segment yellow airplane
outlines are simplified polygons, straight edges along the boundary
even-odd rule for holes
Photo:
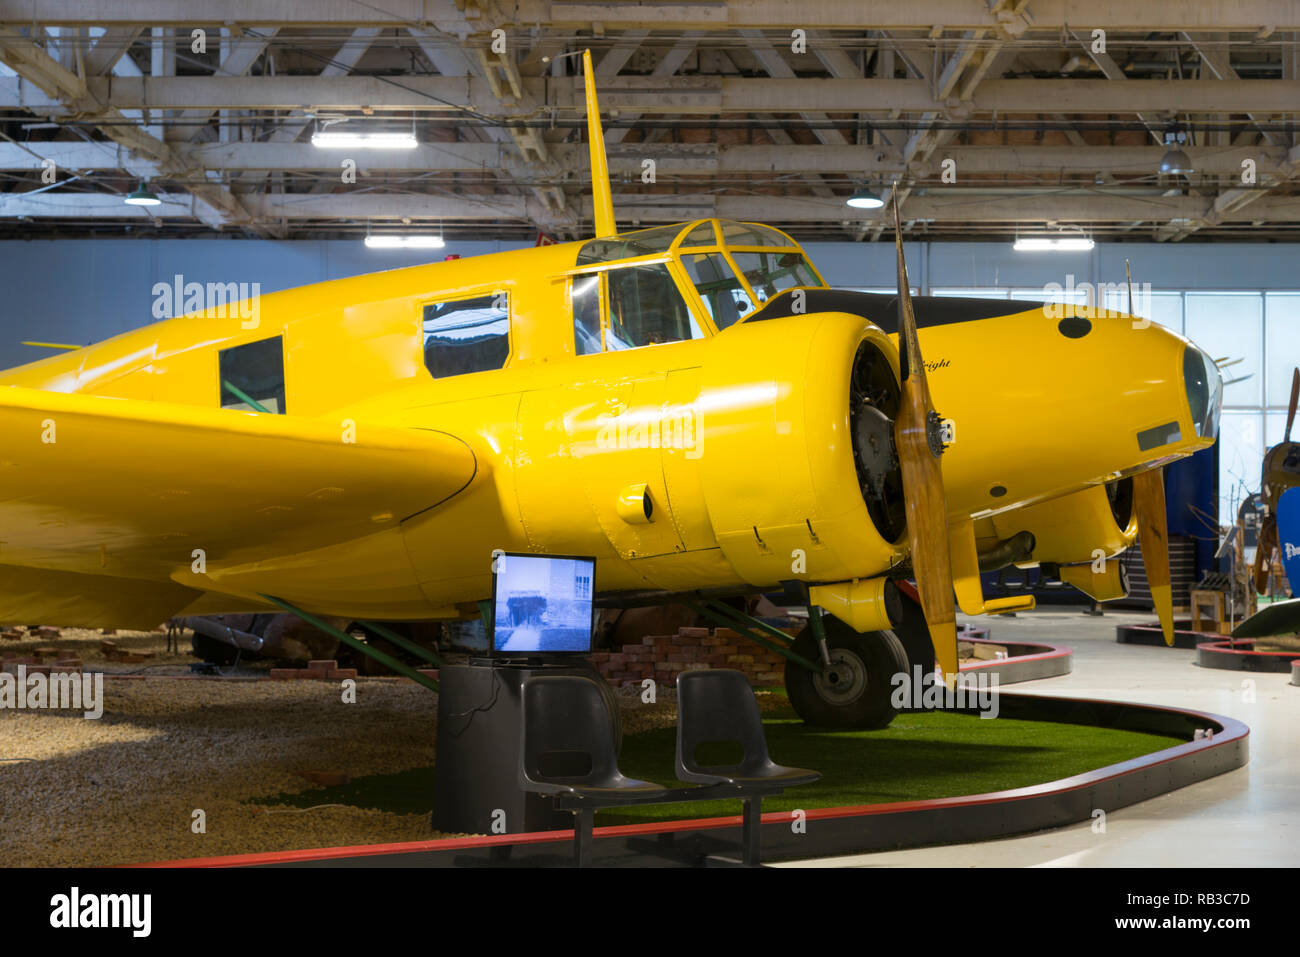
[[[787,654],[790,696],[806,721],[863,726],[888,723],[890,676],[913,659],[956,675],[955,603],[972,615],[1027,607],[1033,599],[984,599],[980,568],[1056,563],[1065,579],[1102,601],[1125,593],[1118,555],[1142,529],[1144,554],[1169,639],[1173,638],[1160,467],[1213,443],[1221,383],[1213,361],[1172,331],[1092,309],[1059,318],[1045,305],[1009,313],[1006,301],[911,299],[900,239],[897,297],[830,290],[796,241],[762,224],[710,220],[617,233],[589,54],[585,57],[596,238],[330,281],[261,297],[256,310],[203,309],[0,373],[0,620],[149,628],[166,618],[278,610],[385,623],[473,617],[490,592],[493,550],[596,556],[599,597],[627,603],[739,595],[784,587],[818,610]],[[905,650],[895,634],[903,598],[895,582],[915,578],[932,648]]]

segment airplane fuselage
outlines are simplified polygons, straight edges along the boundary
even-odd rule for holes
[[[575,283],[637,262],[579,268],[580,242],[420,266],[324,283],[260,297],[256,327],[235,309],[182,316],[0,374],[0,384],[213,408],[231,404],[225,363],[234,348],[278,339],[283,379],[279,412],[338,424],[340,434],[380,426],[446,433],[469,445],[475,472],[463,490],[344,542],[313,548],[236,548],[208,556],[201,581],[180,549],[169,578],[207,593],[186,614],[261,608],[260,593],[290,597],[301,607],[326,614],[396,620],[465,615],[489,592],[493,549],[595,555],[600,593],[770,587],[782,581],[841,582],[883,575],[906,559],[906,534],[864,491],[862,443],[872,440],[851,414],[853,371],[863,355],[898,379],[895,320],[874,296],[847,307],[765,316],[763,308],[719,330],[683,265],[681,248],[654,260],[673,272],[702,336],[583,355],[575,327]],[[1105,486],[1154,463],[1187,455],[1213,441],[1185,381],[1190,344],[1169,330],[1090,310],[1064,319],[1037,304],[1018,312],[928,325],[921,307],[920,342],[936,407],[955,429],[942,461],[950,519],[974,518],[981,549],[1029,529],[1040,545],[1028,561],[1087,562],[1098,547],[1112,555],[1132,542],[1134,527],[1107,508]],[[433,378],[425,343],[430,305],[492,297],[508,311],[508,353],[501,368]],[[93,574],[102,554],[60,559]],[[127,561],[113,572],[124,577],[156,575]],[[603,301],[606,344],[610,341],[611,301]],[[254,414],[236,403],[227,414]]]

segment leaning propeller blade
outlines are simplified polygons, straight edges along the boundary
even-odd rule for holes
[[[948,683],[956,681],[958,656],[946,502],[939,456],[943,450],[937,439],[937,418],[933,409],[920,347],[903,249],[897,199],[892,206],[895,220],[898,273],[899,331],[901,398],[894,434],[905,488],[905,504],[913,570],[938,663]]]
[[[1174,642],[1174,627],[1165,495],[1162,469],[1154,469],[1133,476],[1133,490],[1143,561],[1147,579],[1166,644],[1171,647]]]
[[[1292,427],[1296,416],[1298,402],[1300,402],[1300,367],[1293,369],[1292,386],[1288,411],[1287,422],[1283,441],[1289,444]]]
[[[1253,582],[1257,595],[1268,595],[1273,552],[1277,545],[1277,531],[1275,515],[1270,514],[1261,524],[1258,532]]]

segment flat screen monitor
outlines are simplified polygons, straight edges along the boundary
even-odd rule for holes
[[[497,556],[494,574],[492,652],[500,655],[565,653],[590,654],[594,621],[594,558],[510,553]]]

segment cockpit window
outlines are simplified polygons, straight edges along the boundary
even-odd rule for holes
[[[778,231],[765,226],[723,221],[721,225],[724,244],[731,246],[758,246],[791,247],[794,243]]]
[[[578,266],[656,254],[666,252],[681,230],[680,226],[652,228],[590,241],[583,245],[577,257]]]
[[[752,253],[746,252],[733,252],[732,256],[758,299],[765,301],[783,290],[797,286],[821,286],[820,282],[805,258],[797,252]]]
[[[690,313],[687,304],[665,264],[645,264],[613,269],[607,273],[609,312],[605,348],[610,351],[683,340],[703,338],[703,332]]]
[[[602,280],[599,274],[574,277],[571,287],[571,299],[575,337],[575,354],[580,355],[597,354],[602,351],[601,308],[600,302]]]
[[[682,253],[681,260],[715,326],[720,330],[729,326],[753,309],[749,294],[724,257],[719,253]]]
[[[712,222],[706,221],[692,228],[682,241],[680,246],[687,247],[713,246],[717,244],[717,239],[715,235]]]

